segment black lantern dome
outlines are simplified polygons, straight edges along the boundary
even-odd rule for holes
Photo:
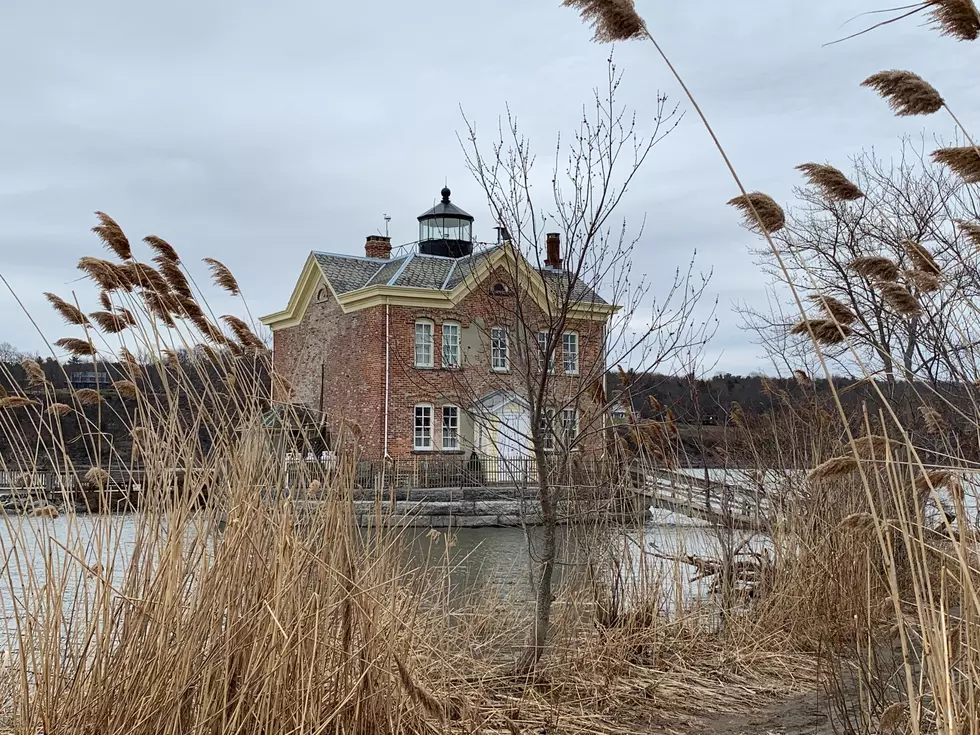
[[[472,223],[475,218],[450,202],[451,190],[447,187],[441,190],[442,199],[440,203],[418,217],[420,227],[419,234],[419,252],[423,254],[457,258],[464,257],[472,253]]]

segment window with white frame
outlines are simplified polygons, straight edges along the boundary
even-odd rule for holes
[[[434,326],[433,322],[426,320],[419,320],[415,322],[415,363],[416,367],[433,367],[434,337]]]
[[[545,450],[550,451],[554,449],[554,429],[553,425],[554,411],[546,409],[542,411],[541,417],[539,423],[539,433]]]
[[[509,370],[509,350],[508,331],[506,327],[493,327],[491,330],[491,368],[495,371],[505,371]]]
[[[460,447],[459,434],[459,407],[452,405],[447,405],[442,407],[442,450],[458,450]]]
[[[579,335],[575,332],[565,332],[562,337],[562,350],[563,372],[568,375],[577,375],[579,372]]]
[[[458,368],[460,365],[460,324],[453,322],[445,322],[442,326],[442,366],[445,368]]]
[[[549,333],[542,331],[537,333],[538,346],[539,352],[539,365],[543,370],[547,353]],[[547,357],[547,369],[549,373],[554,373],[554,354],[552,350],[552,354]]]
[[[416,450],[428,450],[432,449],[432,433],[433,407],[429,404],[419,404],[414,407],[414,431],[413,448]]]
[[[561,411],[560,419],[563,442],[566,449],[571,449],[577,440],[579,431],[578,410],[573,408],[566,408]]]

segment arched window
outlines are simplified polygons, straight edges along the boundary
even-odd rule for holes
[[[491,294],[495,296],[505,296],[509,295],[510,291],[509,287],[505,283],[499,282],[495,282],[491,288]]]
[[[328,289],[325,287],[321,287],[318,291],[316,297],[316,302],[323,302],[327,300],[328,293]]]
[[[420,319],[415,322],[414,334],[415,366],[421,368],[431,368],[434,364],[433,360],[434,356],[434,323],[430,320],[424,320]]]

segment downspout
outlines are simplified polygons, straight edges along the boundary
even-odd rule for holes
[[[389,412],[390,390],[390,304],[388,298],[386,298],[385,319],[385,389],[383,413],[383,457],[386,461],[389,457],[388,447],[389,433]]]

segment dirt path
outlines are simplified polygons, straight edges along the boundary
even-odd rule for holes
[[[834,731],[828,715],[826,698],[817,693],[811,693],[771,704],[754,714],[733,716],[717,715],[701,722],[699,728],[690,732],[701,732],[707,735],[833,735]]]

